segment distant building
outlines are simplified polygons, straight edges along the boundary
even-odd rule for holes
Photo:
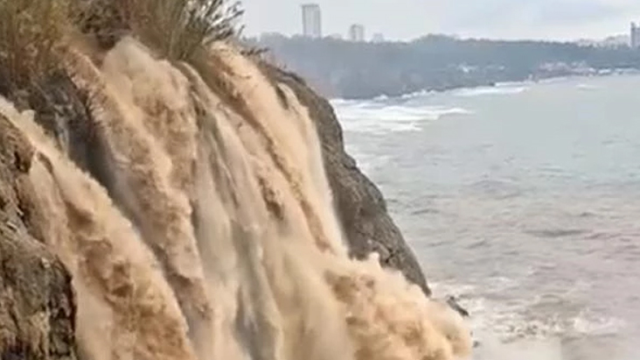
[[[335,34],[330,34],[328,37],[335,40],[341,40],[343,39],[343,35],[342,35],[338,33],[333,33]]]
[[[622,47],[628,45],[630,42],[630,37],[627,35],[617,35],[613,36],[610,36],[604,39],[600,42],[597,45],[601,47],[613,48]]]
[[[350,26],[349,33],[349,40],[352,41],[357,42],[361,42],[365,40],[365,33],[364,26],[359,24],[354,24]]]
[[[314,38],[318,38],[322,37],[321,14],[320,6],[317,4],[303,4],[302,7],[303,36],[308,37]]]
[[[631,48],[640,48],[640,27],[636,25],[635,21],[634,23],[631,23],[630,44]]]
[[[575,43],[580,46],[588,47],[609,48],[630,47],[630,37],[628,33],[623,35],[617,35],[609,36],[603,39],[596,40],[592,39],[581,39],[576,41]]]
[[[384,36],[382,33],[375,33],[372,38],[372,41],[378,43],[384,42],[385,41]]]
[[[265,32],[259,35],[259,37],[260,41],[264,41],[281,40],[289,38],[285,35],[277,32]]]

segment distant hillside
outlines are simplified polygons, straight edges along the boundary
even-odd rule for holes
[[[462,40],[442,35],[430,35],[411,42],[354,43],[331,38],[311,39],[300,37],[267,36],[249,41],[269,49],[275,61],[302,75],[325,95],[346,98],[367,98],[383,95],[391,96],[423,90],[444,90],[453,88],[488,85],[499,82],[546,78],[560,76],[598,74],[610,69],[640,69],[640,52],[623,46],[612,47],[592,46],[574,43],[523,41]]]

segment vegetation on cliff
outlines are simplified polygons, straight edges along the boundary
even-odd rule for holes
[[[306,78],[326,95],[345,98],[369,98],[381,95],[394,96],[424,90],[444,90],[461,87],[483,86],[502,82],[578,74],[591,74],[603,69],[623,68],[640,70],[640,51],[626,47],[608,48],[556,42],[522,41],[462,40],[447,36],[431,35],[410,42],[356,43],[329,38],[311,39],[301,37],[265,36],[260,39],[250,39],[249,42],[268,47],[276,60]]]
[[[0,79],[5,91],[10,87],[23,87],[34,81],[50,76],[60,65],[60,58],[65,37],[70,30],[71,3],[67,0],[54,1],[50,0],[0,0]]]
[[[208,47],[216,41],[227,40],[236,36],[240,29],[237,21],[242,13],[239,3],[225,0],[141,0],[137,1],[115,0],[0,0],[0,93],[8,95],[14,91],[34,86],[63,68],[65,61],[65,52],[71,42],[83,42],[90,47],[109,48],[125,35],[133,36],[165,58],[175,61],[188,61],[193,59],[199,51]]]

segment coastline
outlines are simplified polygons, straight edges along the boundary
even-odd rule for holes
[[[372,97],[327,97],[331,104],[343,101],[347,102],[356,101],[379,100],[405,99],[432,94],[443,94],[463,90],[476,90],[511,87],[536,84],[540,84],[579,79],[583,79],[604,78],[622,76],[640,76],[640,70],[630,69],[610,69],[590,74],[560,75],[541,78],[536,80],[528,79],[520,81],[510,81],[490,83],[482,85],[474,85],[454,86],[443,89],[424,89],[397,95],[382,94]]]

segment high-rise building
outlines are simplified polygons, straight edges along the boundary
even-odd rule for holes
[[[365,40],[365,30],[363,25],[358,24],[354,24],[350,26],[349,33],[349,40],[352,41],[357,42],[361,42]]]
[[[302,4],[303,35],[307,37],[318,38],[322,37],[321,14],[320,6],[317,4]]]
[[[630,44],[631,48],[640,48],[640,26],[637,26],[635,22],[631,23]]]

